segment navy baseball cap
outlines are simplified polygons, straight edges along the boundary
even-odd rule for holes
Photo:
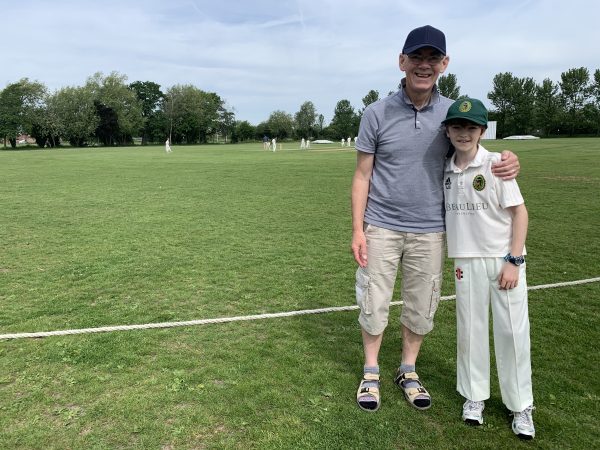
[[[407,36],[402,52],[404,54],[410,54],[423,47],[431,47],[439,51],[444,55],[446,55],[446,43],[445,36],[443,32],[429,25],[428,25],[414,29]]]

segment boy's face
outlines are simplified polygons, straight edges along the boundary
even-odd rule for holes
[[[458,122],[452,122],[446,125],[446,133],[455,148],[457,152],[476,152],[477,150],[480,139],[485,132],[485,127],[468,121],[462,121]]]

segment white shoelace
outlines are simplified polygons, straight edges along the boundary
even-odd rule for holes
[[[480,401],[469,401],[465,406],[466,411],[471,412],[482,412],[484,403]]]
[[[524,410],[520,412],[514,412],[515,417],[515,421],[517,425],[523,425],[528,428],[533,428],[532,411],[536,408],[533,406],[529,406]]]

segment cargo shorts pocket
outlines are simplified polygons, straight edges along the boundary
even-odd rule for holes
[[[432,288],[430,302],[428,319],[434,318],[433,317],[438,308],[441,298],[441,279],[433,279],[432,282]]]
[[[370,277],[367,270],[359,266],[356,273],[356,283],[355,287],[356,291],[356,299],[357,303],[361,310],[363,314],[371,315],[371,308],[369,292]]]

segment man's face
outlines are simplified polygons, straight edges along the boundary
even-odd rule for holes
[[[408,55],[401,54],[399,60],[400,69],[406,74],[406,87],[409,93],[426,93],[430,92],[437,80],[440,74],[444,72],[448,65],[449,61],[449,57],[443,55],[436,49],[429,47],[424,47]]]

